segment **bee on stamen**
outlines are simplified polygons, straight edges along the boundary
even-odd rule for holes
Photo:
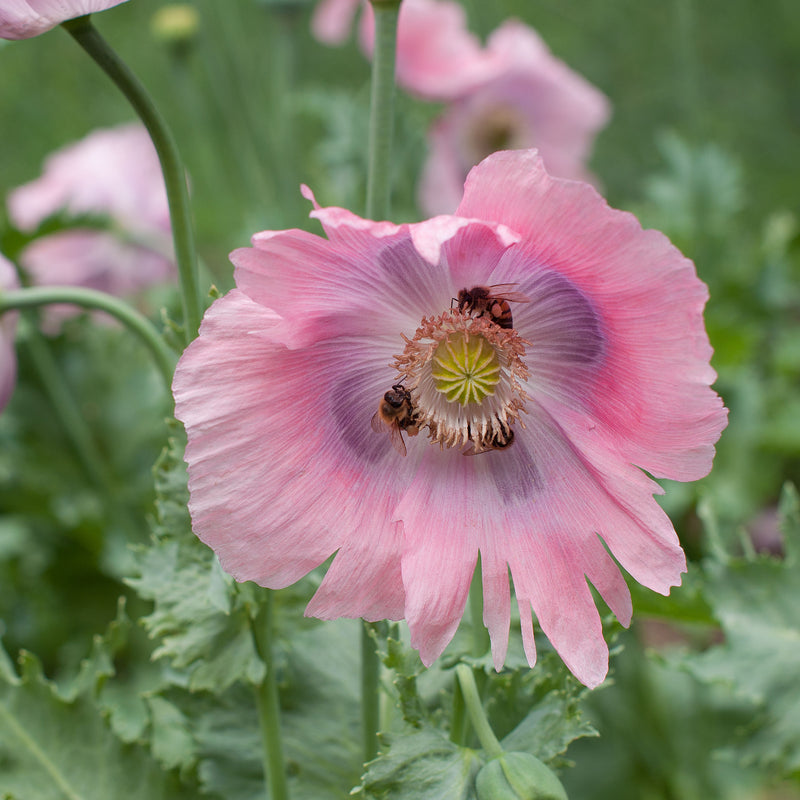
[[[496,430],[486,437],[480,437],[477,441],[470,435],[471,444],[463,453],[464,455],[471,456],[493,451],[502,451],[508,449],[513,444],[515,436],[514,432],[508,424],[502,424],[500,430]]]
[[[402,435],[403,430],[411,436],[416,436],[419,432],[419,427],[410,392],[400,383],[393,385],[391,389],[384,394],[371,421],[371,426],[374,431],[379,433],[388,431],[393,448],[404,457],[407,453],[405,442]]]
[[[457,297],[451,302],[457,302],[459,311],[476,317],[485,316],[501,328],[508,329],[513,328],[513,319],[509,302],[530,302],[530,298],[521,293],[507,290],[518,284],[497,284],[489,286],[475,286],[470,289],[465,288],[460,290]]]

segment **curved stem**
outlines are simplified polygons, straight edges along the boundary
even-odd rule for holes
[[[453,695],[450,740],[455,744],[461,746],[466,746],[468,728],[464,696],[458,680],[455,680],[453,688]]]
[[[62,25],[115,83],[131,104],[147,129],[157,152],[164,177],[169,207],[176,261],[178,265],[184,317],[185,334],[187,345],[197,334],[201,317],[201,305],[199,297],[195,248],[185,171],[173,137],[163,118],[142,84],[110,47],[93,26],[88,16],[66,21]]]
[[[464,699],[468,715],[482,747],[490,759],[498,757],[503,753],[503,749],[490,726],[482,705],[474,675],[470,667],[465,664],[457,664],[456,669],[456,674]]]
[[[104,311],[112,315],[141,338],[151,351],[164,380],[168,391],[170,391],[175,359],[160,334],[149,320],[130,306],[116,297],[92,289],[68,286],[63,287],[49,286],[25,288],[0,293],[0,314],[13,309],[23,309],[58,303],[66,303]]]
[[[273,610],[274,595],[271,589],[263,589],[264,597],[260,610],[253,622],[253,633],[257,651],[266,668],[265,678],[256,688],[256,698],[260,728],[262,737],[264,774],[269,786],[268,800],[288,800],[289,796],[283,753],[280,723],[280,706],[272,647],[274,627]]]
[[[389,217],[390,197],[390,167],[393,127],[395,80],[395,65],[397,24],[401,0],[372,0],[375,22],[375,44],[373,56],[370,116],[368,146],[368,168],[366,216],[371,219],[385,219]]]

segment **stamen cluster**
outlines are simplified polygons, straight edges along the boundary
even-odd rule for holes
[[[529,375],[523,360],[526,342],[512,329],[504,329],[486,317],[475,317],[454,308],[434,317],[424,317],[413,338],[403,337],[406,343],[403,353],[395,358],[394,364],[411,396],[419,426],[428,428],[430,439],[444,447],[457,447],[471,444],[476,452],[491,449],[501,449],[498,444],[511,443],[511,425],[519,419],[527,398],[521,384]]]

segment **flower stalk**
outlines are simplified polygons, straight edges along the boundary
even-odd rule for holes
[[[472,669],[465,664],[457,664],[456,669],[456,674],[469,718],[481,744],[489,759],[498,758],[504,751],[491,728],[482,705],[478,689]]]
[[[368,147],[366,217],[373,219],[384,219],[389,217],[391,157],[393,130],[397,25],[401,0],[372,0],[375,23],[375,44],[373,56]],[[379,686],[380,664],[369,622],[364,621],[361,636],[361,651],[362,729],[365,763],[371,761],[378,753],[377,733],[380,725]]]
[[[0,314],[13,309],[24,309],[59,303],[73,304],[84,308],[100,310],[112,315],[141,339],[150,350],[169,392],[175,363],[175,358],[154,325],[144,316],[123,301],[111,295],[92,289],[68,286],[47,286],[24,288],[0,293]]]
[[[395,83],[395,69],[397,26],[401,0],[372,0],[375,23],[375,43],[373,56],[369,132],[368,137],[368,170],[366,216],[371,219],[387,219],[389,215],[390,201],[391,147],[392,148]]]
[[[380,726],[380,706],[379,702],[380,682],[380,661],[377,652],[375,639],[372,634],[373,624],[363,620],[361,635],[362,670],[361,677],[362,699],[362,725],[364,764],[375,758],[378,752],[377,732]]]
[[[173,135],[143,85],[98,32],[87,15],[64,22],[62,26],[94,60],[124,94],[148,130],[158,155],[164,177],[169,207],[176,261],[178,266],[184,318],[185,336],[187,345],[197,334],[202,313],[198,287],[197,263],[185,171]]]
[[[272,647],[274,628],[274,595],[272,590],[264,589],[262,605],[253,621],[253,633],[257,651],[265,666],[265,675],[262,681],[256,688],[256,700],[263,747],[263,761],[265,781],[268,785],[267,800],[288,800],[289,796],[283,752],[280,722],[280,706]]]

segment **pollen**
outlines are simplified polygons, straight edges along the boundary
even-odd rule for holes
[[[420,429],[426,429],[432,441],[444,447],[472,446],[475,451],[498,448],[497,443],[510,441],[513,437],[511,426],[520,419],[527,397],[521,385],[529,376],[523,360],[526,342],[512,329],[503,329],[486,317],[475,317],[457,310],[449,310],[434,318],[423,318],[413,338],[404,337],[406,344],[404,352],[395,357],[395,365],[410,393]]]

